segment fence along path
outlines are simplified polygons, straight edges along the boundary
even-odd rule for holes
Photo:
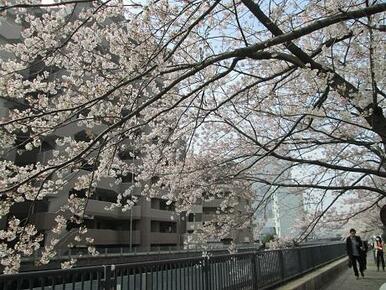
[[[152,261],[103,266],[85,267],[63,270],[35,271],[9,275],[0,275],[0,290],[9,290],[30,289],[35,290],[125,290],[203,290],[262,289],[273,286],[307,272],[343,256],[345,252],[345,246],[341,244],[313,246],[270,251],[250,252],[228,255],[221,255],[210,257],[194,257],[170,260]]]

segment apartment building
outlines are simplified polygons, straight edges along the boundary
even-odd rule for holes
[[[217,211],[223,200],[217,199],[201,202],[194,207],[188,216],[176,214],[173,204],[168,205],[165,200],[158,198],[147,199],[141,195],[141,191],[137,188],[132,194],[138,197],[138,201],[132,209],[124,212],[119,207],[106,211],[116,200],[118,194],[122,193],[133,184],[134,174],[130,173],[122,178],[122,183],[117,184],[115,178],[103,178],[97,182],[94,193],[87,202],[84,218],[84,223],[88,229],[87,236],[94,238],[94,244],[97,249],[108,248],[119,248],[123,247],[139,251],[181,248],[188,235],[199,229],[203,224],[218,217]],[[10,215],[22,219],[30,215],[31,221],[41,233],[45,233],[46,237],[43,243],[47,244],[53,236],[49,233],[54,225],[54,219],[71,194],[81,195],[83,192],[77,192],[74,188],[74,181],[69,181],[61,192],[55,195],[48,194],[44,199],[34,203],[32,214],[30,205],[25,202],[12,207]],[[0,156],[0,158],[11,160],[21,166],[39,162],[45,164],[53,155],[53,150],[62,150],[54,141],[59,137],[71,136],[78,141],[87,141],[90,135],[96,135],[106,128],[103,124],[92,129],[86,128],[72,123],[58,129],[51,135],[42,140],[41,146],[30,151],[19,152],[12,150]],[[11,10],[6,17],[0,17],[0,43],[14,43],[20,41],[21,26],[15,23]],[[229,236],[221,240],[209,241],[214,244],[227,244],[231,241],[238,243],[247,243],[252,241],[252,228],[232,231]],[[59,247],[65,248],[67,244],[72,243],[78,230],[73,224],[68,224],[66,231],[60,237]],[[10,108],[22,108],[23,104],[13,102],[0,97],[0,117],[7,116]],[[92,165],[85,162],[79,171],[69,172],[70,180],[94,170]],[[127,144],[127,152],[120,152],[119,157],[127,163],[139,162],[130,153],[140,154],[140,152],[130,152],[130,144]],[[42,68],[37,65],[31,67],[29,71],[25,71],[25,79],[32,79]],[[43,68],[51,71],[51,77],[61,77],[63,72]],[[240,201],[239,210],[247,209],[248,201]],[[16,144],[20,144],[29,136],[20,134]],[[2,218],[0,222],[0,228],[5,226],[8,218]],[[86,247],[85,241],[74,243],[78,247]],[[6,54],[0,51],[0,58],[8,58]]]
[[[213,221],[221,220],[224,215],[220,210],[222,203],[224,200],[220,198],[216,198],[211,200],[201,200],[194,205],[186,217],[186,234],[184,235],[185,241],[189,240],[189,236],[195,233],[195,231],[200,231],[205,223]],[[242,229],[238,228],[231,230],[227,236],[222,238],[216,237],[208,240],[207,243],[212,247],[221,247],[229,244],[232,242],[236,244],[250,243],[253,242],[253,232],[252,223],[247,227]],[[239,212],[240,214],[231,215],[235,222],[239,221],[243,223],[249,220],[252,222],[252,217],[248,217],[247,213],[250,211],[249,201],[240,199],[236,208],[235,209],[235,213]]]
[[[108,211],[105,209],[109,207],[116,201],[117,194],[124,192],[134,182],[134,175],[130,173],[122,178],[123,182],[117,185],[115,178],[104,178],[97,183],[95,192],[88,202],[85,211],[85,224],[88,228],[87,236],[93,237],[96,248],[107,248],[122,247],[145,251],[162,248],[179,248],[183,242],[183,237],[186,227],[184,219],[174,211],[173,204],[167,205],[165,201],[159,198],[148,200],[142,196],[139,188],[132,193],[138,197],[138,202],[132,209],[124,212],[118,207]],[[10,216],[15,216],[21,219],[30,215],[32,223],[36,225],[39,231],[47,234],[44,243],[48,243],[51,238],[49,231],[54,226],[54,219],[61,207],[66,203],[69,196],[74,193],[82,194],[74,191],[74,182],[69,182],[59,194],[46,196],[43,200],[36,201],[33,208],[28,203],[17,204],[11,208]],[[97,134],[106,127],[102,125],[91,130],[74,124],[70,124],[55,131],[55,133],[45,138],[40,147],[33,150],[19,153],[15,150],[8,151],[0,154],[0,158],[10,160],[21,166],[38,162],[45,163],[53,154],[53,150],[61,150],[55,141],[58,137],[71,136],[76,140],[87,140],[89,134]],[[0,17],[0,43],[15,43],[21,40],[21,25],[14,23],[14,17],[11,10],[6,17]],[[9,108],[16,108],[23,109],[23,104],[13,102],[4,98],[0,98],[0,117],[7,117]],[[74,225],[68,224],[66,231],[61,237],[60,247],[64,247],[74,239],[77,230]],[[86,162],[79,171],[73,173],[69,172],[72,180],[80,175],[88,173],[94,169]],[[35,73],[42,68],[32,66],[29,71],[25,71],[24,78],[33,80]],[[129,163],[136,162],[130,155],[122,152],[119,157]],[[29,136],[20,134],[16,143],[20,144]],[[0,220],[0,227],[5,227],[8,217]],[[58,77],[63,72],[57,71],[52,71],[52,77]],[[7,54],[0,50],[0,58],[8,58]],[[86,246],[84,242],[79,242],[77,246]]]
[[[123,247],[146,251],[165,247],[174,248],[182,245],[182,234],[184,230],[184,223],[174,210],[173,204],[167,205],[165,200],[154,198],[148,201],[142,196],[139,190],[133,192],[139,199],[138,203],[130,210],[124,212],[119,208],[107,210],[116,200],[118,194],[124,192],[133,182],[132,178],[127,178],[117,186],[115,178],[104,178],[97,183],[95,192],[88,202],[85,211],[85,223],[88,228],[87,236],[94,237],[94,243],[97,248],[112,247]],[[73,183],[69,182],[59,194],[49,195],[41,201],[36,200],[31,220],[41,232],[47,232],[54,226],[54,219],[61,207],[65,204],[70,194],[74,193]],[[44,163],[53,153],[55,146],[55,136],[49,136],[38,149],[21,153],[12,152],[5,157],[11,159],[20,166],[39,162]],[[14,205],[10,213],[21,219],[27,216],[30,209],[28,203]],[[69,226],[65,235],[61,237],[63,246],[67,243],[72,241],[78,230]],[[77,131],[70,132],[69,128],[57,131],[62,136],[75,136],[84,134],[81,127],[74,127]],[[85,165],[82,169],[72,175],[76,177],[89,172],[92,168]],[[45,239],[50,240],[50,234]],[[8,104],[2,102],[3,106]],[[7,222],[4,218],[3,224]]]

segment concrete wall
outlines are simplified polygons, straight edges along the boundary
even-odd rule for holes
[[[343,258],[328,264],[305,275],[289,282],[280,287],[275,287],[270,289],[285,290],[318,290],[325,289],[329,284],[333,280],[346,270],[347,270],[347,257]]]

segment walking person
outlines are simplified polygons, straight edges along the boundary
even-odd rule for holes
[[[359,264],[359,270],[361,274],[362,277],[364,277],[364,268],[363,261],[361,257],[362,247],[362,242],[360,237],[356,235],[356,230],[354,229],[350,229],[350,235],[347,237],[346,242],[346,251],[349,258],[351,262],[356,278],[359,279],[358,266]]]
[[[376,236],[375,235],[372,239],[372,243],[371,243],[373,254],[374,260],[375,265],[377,261],[376,253],[377,254],[376,252],[375,245]]]
[[[382,263],[382,267],[384,272],[385,270],[384,253],[384,242],[383,242],[381,237],[379,236],[377,236],[374,243],[374,247],[376,252],[377,262],[377,268],[378,272],[380,268],[380,263]]]

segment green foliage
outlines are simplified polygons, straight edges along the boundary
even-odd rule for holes
[[[268,234],[264,236],[261,241],[262,241],[263,244],[267,243],[273,240],[274,240],[274,235],[272,234]]]

